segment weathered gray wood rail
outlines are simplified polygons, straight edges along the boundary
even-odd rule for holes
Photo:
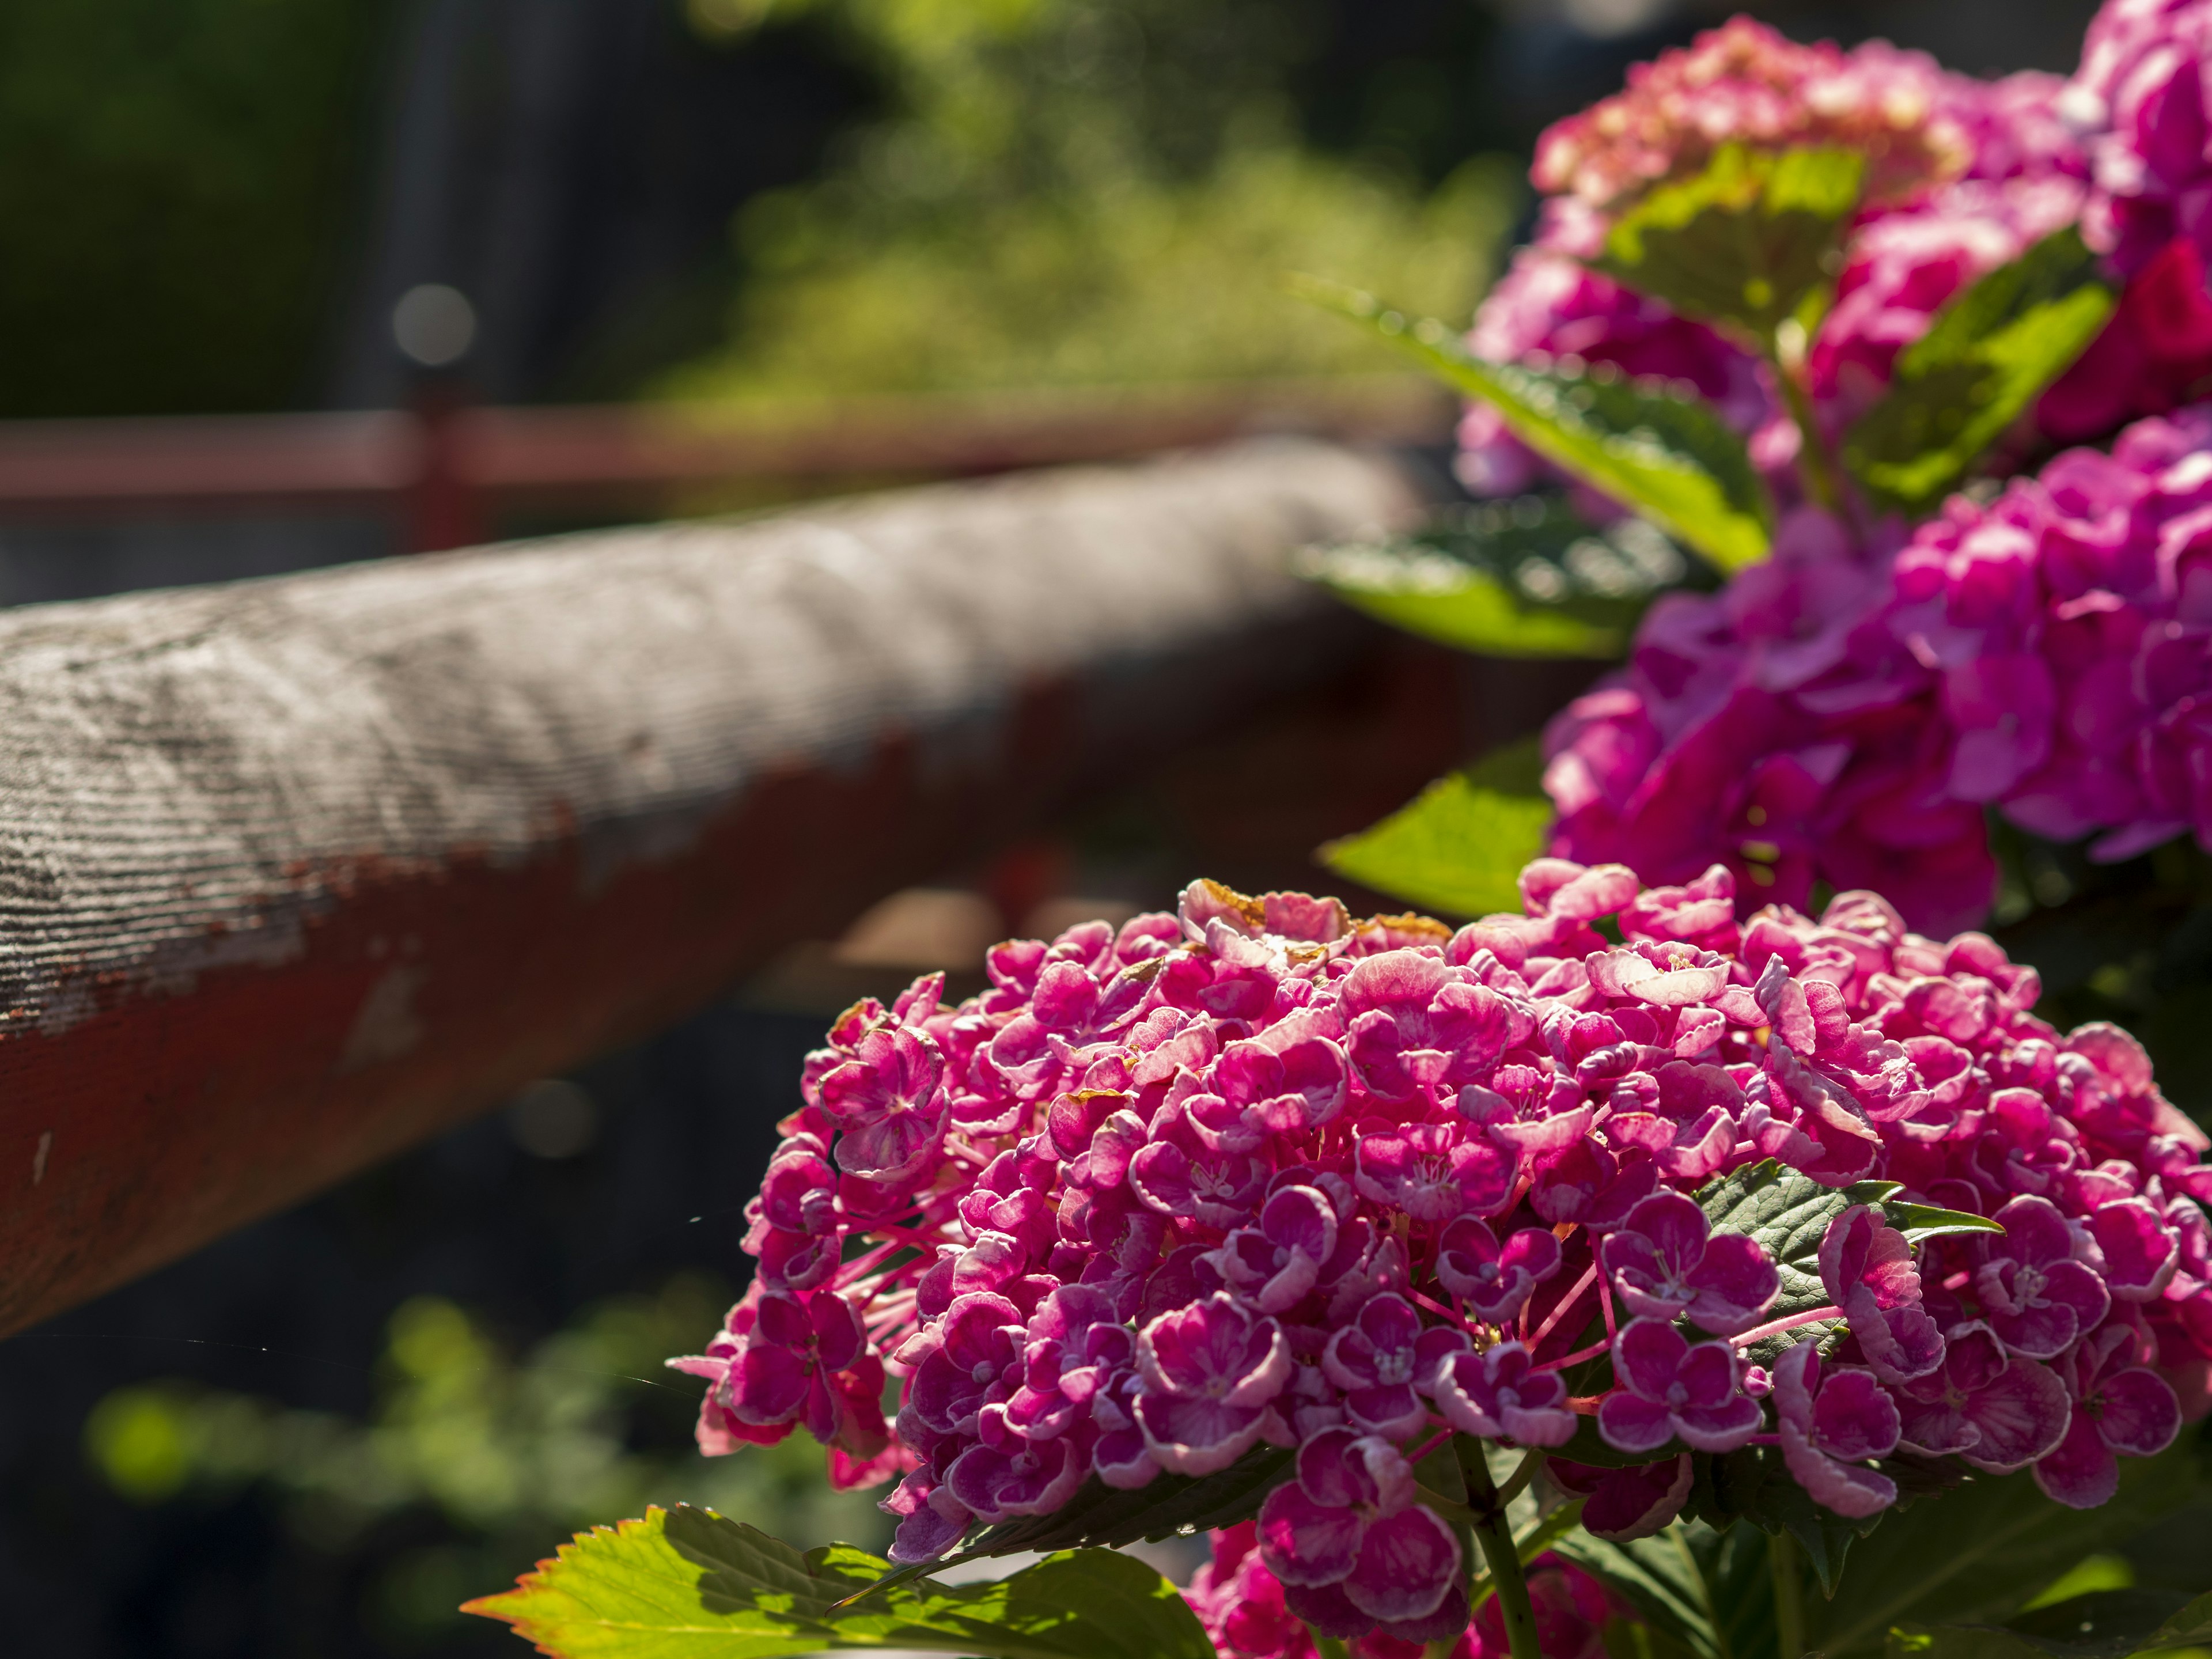
[[[795,938],[837,926],[881,895],[1015,831],[1136,758],[1218,732],[1224,722],[1332,668],[1346,623],[1284,574],[1289,548],[1401,518],[1416,505],[1413,487],[1386,459],[1286,440],[1121,470],[1050,472],[901,493],[753,522],[655,527],[0,614],[0,1331],[12,1330],[151,1267],[501,1098],[515,1086],[674,1018]]]

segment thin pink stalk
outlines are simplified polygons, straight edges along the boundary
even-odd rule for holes
[[[1598,1273],[1598,1265],[1594,1259],[1583,1276],[1560,1300],[1533,1335],[1528,1340],[1527,1346],[1532,1350],[1548,1335]]]
[[[1735,1346],[1741,1349],[1768,1336],[1812,1323],[1842,1317],[1844,1312],[1839,1307],[1831,1304],[1771,1322],[1739,1334],[1731,1340]]]
[[[1540,1370],[1557,1370],[1578,1364],[1608,1352],[1613,1345],[1610,1338],[1562,1357],[1544,1362],[1533,1369]]]
[[[1404,1454],[1407,1465],[1416,1465],[1450,1439],[1452,1431],[1447,1427],[1418,1447]]]

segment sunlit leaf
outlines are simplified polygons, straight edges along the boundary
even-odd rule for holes
[[[1846,466],[1881,500],[1908,510],[1926,507],[1956,484],[1979,456],[2092,342],[2116,303],[2077,231],[2069,227],[2037,242],[2018,259],[1989,272],[1948,303],[1926,334],[1899,355],[1887,395],[1850,428],[1842,452]]]
[[[1859,199],[1864,157],[1856,150],[1816,148],[1769,151],[1723,144],[1702,173],[1656,189],[1613,222],[1595,266],[1626,285],[1659,300],[1686,317],[1743,326],[1764,341],[1833,279],[1841,267],[1841,234]]]
[[[1881,1201],[1887,1223],[1902,1232],[1908,1241],[1916,1243],[1932,1237],[1972,1233],[2003,1232],[2002,1224],[1988,1217],[1891,1198]]]
[[[1690,570],[1680,553],[1648,523],[1630,516],[1603,530],[1591,526],[1559,495],[1529,495],[1449,509],[1416,532],[1383,540],[1304,549],[1293,566],[1297,572],[1382,621],[1455,647],[1496,657],[1570,657],[1608,659],[1620,655],[1643,610],[1655,594],[1682,581]]]
[[[846,1545],[802,1553],[756,1529],[706,1510],[681,1506],[580,1534],[508,1592],[468,1603],[464,1610],[509,1622],[522,1637],[562,1659],[773,1659],[833,1649],[919,1650],[1014,1659],[1213,1659],[1213,1648],[1186,1602],[1158,1573],[1133,1558],[1103,1550],[1062,1552],[998,1582],[947,1587],[926,1578],[878,1589],[849,1607],[835,1604],[884,1576],[890,1564]]]
[[[1686,1650],[1705,1659],[1729,1659],[1774,1650],[1774,1610],[1765,1536],[1749,1525],[1722,1529],[1698,1522],[1676,1522],[1648,1538],[1618,1544],[1578,1531],[1564,1535],[1554,1549],[1591,1571],[1632,1603],[1659,1638],[1654,1653]]]
[[[1090,1546],[1109,1547],[1231,1525],[1255,1513],[1265,1494],[1290,1476],[1291,1452],[1264,1444],[1254,1448],[1229,1468],[1209,1476],[1192,1478],[1163,1474],[1133,1491],[1108,1487],[1093,1475],[1063,1507],[1048,1514],[1004,1523],[979,1535],[963,1553],[969,1557]]]
[[[1494,753],[1471,769],[1441,778],[1407,806],[1365,830],[1329,843],[1316,854],[1328,867],[1365,885],[1431,910],[1468,917],[1522,908],[1517,878],[1522,867],[1542,853],[1553,810],[1540,785],[1540,759],[1534,739]]]
[[[1520,441],[1571,474],[1638,514],[1727,571],[1763,557],[1770,544],[1774,514],[1766,489],[1740,436],[1693,392],[1672,383],[1626,377],[1610,363],[1572,370],[1564,363],[1545,369],[1486,362],[1472,356],[1449,327],[1431,319],[1415,322],[1361,291],[1303,277],[1295,285],[1307,297],[1364,323],[1419,360],[1466,395],[1491,404]]]
[[[2001,1625],[1941,1626],[1902,1625],[1890,1632],[1887,1646],[1889,1659],[2129,1659],[2129,1656],[2202,1645],[2212,1639],[2212,1595],[2191,1599],[2186,1592],[2122,1588],[2085,1594],[2024,1613]]]
[[[1817,1310],[1831,1303],[1819,1275],[1817,1254],[1830,1222],[1852,1204],[1881,1202],[1899,1190],[1894,1182],[1863,1182],[1841,1189],[1826,1186],[1770,1158],[1712,1181],[1696,1195],[1715,1232],[1743,1233],[1759,1241],[1774,1261],[1781,1281],[1781,1292],[1767,1311],[1766,1320],[1775,1321]],[[1786,1347],[1829,1328],[1832,1322],[1802,1328],[1763,1340],[1747,1351],[1760,1363],[1771,1364]]]
[[[1912,1621],[1926,1625],[1993,1622],[2010,1618],[2041,1589],[2094,1551],[2128,1538],[2208,1492],[2207,1446],[2200,1428],[2155,1458],[2121,1458],[2119,1492],[2106,1506],[2089,1510],[2070,1510],[2043,1496],[2028,1471],[2001,1478],[1975,1476],[1952,1492],[1922,1498],[1890,1514],[1879,1531],[1856,1544],[1836,1596],[1808,1603],[1808,1639],[1814,1650],[1840,1659],[1881,1653],[1890,1629]]]
[[[1720,1528],[1745,1520],[1769,1534],[1787,1534],[1794,1539],[1824,1592],[1832,1594],[1843,1574],[1850,1546],[1881,1523],[1883,1513],[1856,1521],[1837,1515],[1812,1500],[1790,1473],[1778,1446],[1747,1446],[1722,1455],[1697,1455],[1692,1497],[1685,1511]]]

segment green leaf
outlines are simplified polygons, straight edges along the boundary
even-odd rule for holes
[[[1609,363],[1574,373],[1489,362],[1472,356],[1447,326],[1431,319],[1413,322],[1363,292],[1310,278],[1297,278],[1293,285],[1308,298],[1370,325],[1466,394],[1492,404],[1520,441],[1575,477],[1644,517],[1726,571],[1764,557],[1770,544],[1774,514],[1767,491],[1740,436],[1703,400],[1661,381],[1628,379]]]
[[[2212,1638],[2212,1595],[2191,1600],[2186,1592],[2122,1588],[2089,1593],[2024,1613],[2001,1625],[1925,1626],[1908,1623],[1891,1631],[1887,1647],[1890,1659],[2129,1659],[2130,1656],[2201,1644]]]
[[[2139,1531],[2208,1491],[2206,1445],[2201,1429],[2153,1459],[2121,1458],[2119,1492],[2102,1508],[2075,1511],[2043,1496],[2028,1472],[2002,1478],[1976,1477],[1943,1495],[1922,1498],[1890,1514],[1879,1531],[1857,1543],[1835,1597],[1808,1607],[1811,1648],[1838,1659],[1879,1654],[1892,1627],[1912,1621],[1926,1625],[1991,1622],[2010,1617],[2040,1589],[2094,1551]]]
[[[1884,1511],[1860,1521],[1845,1518],[1814,1502],[1790,1474],[1778,1446],[1748,1446],[1723,1455],[1694,1457],[1695,1481],[1685,1512],[1722,1528],[1741,1518],[1771,1535],[1786,1532],[1796,1540],[1826,1593],[1832,1595],[1842,1576],[1847,1553],[1854,1540],[1869,1534],[1881,1522]]]
[[[1700,1522],[1676,1522],[1649,1538],[1622,1543],[1597,1539],[1586,1532],[1571,1533],[1553,1547],[1595,1574],[1629,1601],[1651,1626],[1662,1644],[1679,1644],[1704,1659],[1741,1659],[1744,1655],[1772,1651],[1774,1613],[1765,1536],[1754,1528],[1741,1525],[1722,1530]]]
[[[1818,1272],[1818,1249],[1832,1219],[1855,1203],[1881,1203],[1899,1189],[1896,1182],[1864,1182],[1840,1189],[1823,1185],[1769,1158],[1709,1183],[1696,1197],[1715,1232],[1744,1233],[1757,1239],[1775,1260],[1782,1290],[1765,1317],[1771,1322],[1804,1313],[1831,1304]],[[1761,1364],[1771,1364],[1786,1347],[1832,1328],[1832,1321],[1762,1339],[1747,1351]]]
[[[1553,809],[1540,787],[1540,761],[1534,739],[1494,752],[1471,769],[1440,779],[1406,807],[1365,830],[1327,844],[1316,855],[1327,866],[1368,886],[1437,912],[1470,917],[1522,908],[1517,875],[1528,861],[1542,854]]]
[[[1293,569],[1384,622],[1453,647],[1497,657],[1574,657],[1607,660],[1620,655],[1650,599],[1689,574],[1682,556],[1650,524],[1631,516],[1604,530],[1592,526],[1559,495],[1529,495],[1445,510],[1410,535],[1377,541],[1309,548],[1298,556]]]
[[[1116,1490],[1091,1476],[1065,1506],[1049,1514],[1004,1523],[982,1533],[959,1559],[1000,1555],[1019,1551],[1060,1550],[1085,1546],[1112,1548],[1142,1540],[1157,1540],[1231,1525],[1254,1515],[1267,1492],[1290,1477],[1292,1451],[1261,1444],[1229,1468],[1201,1479],[1164,1474],[1134,1491]]]
[[[1742,325],[1764,343],[1832,281],[1841,267],[1841,234],[1859,199],[1864,158],[1855,149],[1814,148],[1759,152],[1732,143],[1721,147],[1705,173],[1656,189],[1614,222],[1595,267],[1689,318]]]
[[[1917,1243],[1937,1237],[1969,1233],[2003,1232],[2003,1226],[1990,1218],[1889,1198],[1881,1202],[1887,1223],[1902,1232],[1910,1243]]]
[[[997,1583],[946,1587],[924,1578],[876,1592],[848,1610],[833,1611],[833,1604],[884,1574],[890,1564],[846,1545],[801,1553],[756,1529],[706,1510],[680,1506],[580,1534],[508,1592],[469,1602],[463,1610],[511,1623],[518,1633],[560,1659],[770,1659],[833,1649],[915,1649],[1013,1659],[1213,1659],[1213,1649],[1186,1602],[1161,1576],[1135,1559],[1102,1550],[1064,1551]]]
[[[1899,355],[1887,394],[1851,427],[1843,448],[1843,460],[1869,491],[1886,502],[1909,511],[1926,507],[1952,488],[1981,454],[2092,342],[2116,303],[2077,231],[2069,227],[2039,241],[2015,261],[1989,272],[1948,304],[1926,334]]]

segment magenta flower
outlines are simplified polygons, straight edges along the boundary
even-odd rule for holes
[[[817,1085],[819,1105],[841,1130],[835,1151],[838,1167],[852,1176],[891,1184],[918,1172],[944,1132],[947,1109],[937,1094],[945,1071],[942,1053],[929,1035],[902,1027],[872,1030],[860,1038],[852,1058],[824,1074]]]
[[[1756,1431],[1770,1381],[1722,1342],[1691,1342],[1676,1319],[1738,1334],[1768,1308],[1771,1266],[1746,1239],[1715,1237],[1688,1193],[1706,1177],[1770,1154],[1830,1183],[1861,1169],[1933,1201],[2007,1218],[2004,1236],[1931,1241],[1927,1271],[1876,1210],[1849,1208],[1821,1239],[1820,1277],[1850,1324],[1832,1365],[1793,1358],[1772,1382],[1784,1459],[1834,1506],[1875,1501],[1890,1400],[1902,1445],[2000,1470],[2036,1462],[2051,1491],[2094,1497],[2112,1457],[2158,1444],[2168,1375],[2191,1381],[2212,1360],[2212,1231],[2197,1206],[2212,1189],[2203,1135],[2160,1096],[2141,1048],[2110,1026],[2061,1035],[2033,1016],[2037,980],[1982,934],[1926,939],[1871,893],[1841,894],[1816,921],[1778,905],[1735,921],[1730,873],[1705,867],[1670,890],[1640,890],[1623,868],[1546,859],[1523,872],[1523,915],[1486,916],[1455,933],[1412,916],[1356,922],[1317,901],[1194,888],[1186,914],[996,949],[983,994],[948,1006],[933,979],[837,1021],[748,1218],[761,1272],[703,1353],[679,1363],[706,1379],[698,1439],[709,1454],[815,1431],[842,1486],[893,1479],[899,1560],[933,1559],[976,1524],[1054,1510],[1091,1478],[1113,1489],[1220,1469],[1257,1444],[1382,1447],[1439,1426],[1533,1446],[1564,1445],[1576,1428],[1561,1373],[1533,1362],[1575,1351],[1608,1297],[1622,1326],[1597,1429],[1644,1465],[1558,1479],[1587,1495],[1584,1525],[1607,1536],[1648,1533],[1682,1509],[1691,1463],[1662,1446],[1729,1449]],[[1358,1534],[1343,1577],[1284,1587],[1281,1613],[1347,1639],[1425,1642],[1465,1631],[1468,1612],[1429,1510],[1401,1498],[1389,1459],[1296,1484],[1312,1527]],[[1034,1059],[990,1044],[1043,994],[1050,1092]],[[919,1156],[842,1168],[848,1146],[900,1145],[918,1127]],[[879,1409],[887,1365],[903,1379],[895,1429]],[[2017,593],[1995,576],[1979,592],[1985,622]]]
[[[1231,1042],[1225,1047],[1209,1079],[1212,1087],[1239,1112],[1272,1131],[1297,1133],[1318,1128],[1335,1117],[1349,1096],[1349,1069],[1343,1049],[1334,1039],[1288,1018],[1269,1030],[1262,1040]]]
[[[1988,1327],[1976,1323],[1956,1328],[1948,1340],[1943,1362],[1932,1374],[1896,1385],[1893,1391],[1900,1415],[1901,1444],[1930,1455],[1959,1455],[1972,1466],[1994,1473],[2010,1473],[2051,1452],[2066,1435],[2071,1407],[2064,1384],[2051,1370],[2034,1361],[2008,1355]]]
[[[1548,1659],[1601,1659],[1607,1653],[1606,1633],[1609,1626],[1634,1615],[1598,1578],[1556,1554],[1546,1551],[1528,1564],[1527,1580],[1539,1651]],[[1502,1613],[1493,1596],[1476,1613],[1471,1634],[1474,1640],[1473,1659],[1494,1659],[1510,1652]]]
[[[1985,1322],[2011,1352],[2035,1359],[2050,1361],[2069,1347],[2079,1334],[2099,1325],[2112,1300],[2099,1276],[2075,1257],[2075,1241],[2062,1212],[2046,1198],[2024,1194],[2006,1203],[1993,1218],[2006,1229],[2001,1238],[1976,1242],[1980,1260],[1972,1283]]]
[[[1316,1659],[1316,1650],[1307,1625],[1287,1609],[1283,1585],[1267,1567],[1257,1549],[1256,1522],[1249,1521],[1211,1534],[1212,1559],[1196,1571],[1183,1594],[1219,1652],[1245,1659]]]
[[[1618,1388],[1599,1406],[1598,1431],[1611,1446],[1631,1454],[1656,1451],[1676,1437],[1695,1450],[1711,1452],[1734,1450],[1760,1429],[1763,1419],[1759,1403],[1740,1392],[1741,1370],[1733,1352],[1723,1342],[1691,1344],[1670,1323],[1641,1317],[1622,1326],[1612,1349]]]
[[[1093,1401],[1117,1376],[1130,1371],[1135,1364],[1136,1340],[1121,1322],[1113,1298],[1097,1286],[1079,1284],[1059,1286],[1045,1297],[1029,1322],[1022,1358],[1022,1382],[1008,1399],[1004,1421],[1013,1431],[1036,1442],[1058,1438],[1091,1417]]]
[[[1529,1202],[1541,1218],[1555,1224],[1573,1223],[1599,1234],[1620,1225],[1635,1205],[1655,1189],[1658,1170],[1649,1158],[1635,1152],[1624,1158],[1595,1139],[1579,1140],[1542,1166],[1532,1184]]]
[[[1360,1194],[1421,1222],[1442,1222],[1463,1214],[1489,1214],[1503,1207],[1514,1192],[1517,1163],[1511,1152],[1449,1124],[1414,1124],[1361,1136],[1355,1146],[1356,1186]]]
[[[1689,1498],[1695,1474],[1692,1456],[1686,1453],[1655,1462],[1616,1468],[1583,1465],[1556,1457],[1546,1460],[1552,1480],[1564,1490],[1583,1496],[1583,1526],[1594,1535],[1616,1541],[1630,1541],[1656,1534],[1676,1517]]]
[[[2201,204],[2212,173],[2206,154],[2207,108],[2203,67],[2212,40],[2212,9],[2197,0],[2153,4],[2124,0],[2104,6],[2089,27],[2080,70],[2066,88],[2061,109],[2077,129],[2087,132],[2095,185],[2087,228],[2125,273],[2138,270],[2179,236],[2186,239],[2200,254],[2212,252]]]
[[[1788,1348],[1776,1365],[1773,1378],[1778,1425],[1785,1462],[1796,1481],[1817,1502],[1846,1518],[1863,1518],[1894,1504],[1899,1492],[1892,1478],[1863,1466],[1896,1450],[1902,1425],[1898,1407],[1872,1371],[1849,1366],[1822,1366],[1815,1342],[1808,1340]]]
[[[1575,1433],[1575,1414],[1567,1406],[1566,1387],[1556,1371],[1535,1370],[1525,1348],[1516,1341],[1498,1343],[1478,1353],[1462,1351],[1446,1354],[1437,1362],[1425,1385],[1441,1414],[1460,1431],[1529,1446],[1564,1445]]]
[[[1324,1372],[1344,1393],[1345,1408],[1353,1425],[1392,1439],[1403,1439],[1420,1428],[1429,1415],[1416,1389],[1448,1356],[1467,1347],[1465,1334],[1449,1327],[1424,1328],[1419,1311],[1401,1296],[1387,1292],[1372,1297],[1362,1307],[1355,1322],[1331,1335],[1321,1358]]]
[[[1487,1323],[1503,1324],[1524,1307],[1537,1285],[1551,1279],[1558,1271],[1562,1256],[1557,1237],[1540,1227],[1511,1231],[1502,1246],[1487,1223],[1474,1216],[1463,1216],[1449,1224],[1439,1237],[1435,1269],[1439,1282]]]
[[[2103,1280],[2113,1297],[2132,1304],[2159,1300],[2173,1278],[2179,1261],[2179,1239],[2155,1207],[2142,1199],[2129,1199],[2098,1206],[2088,1217],[2088,1231],[2102,1260]]]
[[[1245,1150],[1206,1146],[1203,1133],[1185,1119],[1168,1123],[1161,1135],[1137,1150],[1127,1165],[1128,1186],[1145,1203],[1164,1215],[1193,1218],[1216,1227],[1233,1227],[1250,1218],[1265,1192],[1269,1172],[1265,1164]]]
[[[916,1368],[906,1406],[927,1430],[941,1434],[974,1435],[984,1405],[1006,1400],[1020,1383],[1019,1360],[1027,1336],[1024,1322],[1013,1303],[995,1293],[979,1291],[958,1297],[943,1316],[937,1339]]]
[[[1892,1383],[1929,1375],[1942,1362],[1945,1340],[1935,1322],[1922,1308],[1921,1280],[1909,1245],[1901,1233],[1883,1224],[1880,1210],[1855,1205],[1834,1218],[1826,1232],[1817,1256],[1824,1287],[1845,1317],[1860,1349],[1878,1376]]]
[[[1433,1613],[1455,1588],[1462,1561],[1459,1543],[1446,1523],[1416,1501],[1413,1471],[1395,1448],[1380,1437],[1329,1428],[1310,1437],[1297,1451],[1295,1478],[1270,1492],[1258,1516],[1259,1549],[1267,1566],[1286,1587],[1318,1589],[1334,1586],[1367,1620],[1401,1623]],[[1297,1611],[1301,1599],[1292,1595],[1289,1604]]]
[[[805,1299],[773,1293],[759,1298],[754,1330],[731,1371],[732,1407],[741,1420],[762,1425],[787,1420],[805,1411],[811,1420],[834,1415],[829,1378],[856,1362],[863,1351],[863,1331],[851,1305],[836,1295],[823,1293]]]
[[[1317,1288],[1327,1288],[1351,1265],[1340,1259],[1337,1209],[1327,1194],[1310,1186],[1293,1183],[1273,1191],[1261,1207],[1257,1224],[1234,1230],[1209,1259],[1228,1285],[1249,1297],[1262,1313],[1281,1313]]]
[[[1138,1373],[1144,1388],[1136,1402],[1136,1419],[1155,1458],[1170,1471],[1186,1475],[1206,1474],[1224,1468],[1255,1443],[1266,1425],[1268,1403],[1280,1393],[1291,1369],[1291,1348],[1273,1318],[1255,1316],[1224,1291],[1158,1316],[1145,1327],[1138,1342]]]
[[[1540,191],[1569,192],[1590,209],[1612,209],[1663,180],[1698,171],[1724,142],[1772,148],[1819,143],[1859,149],[1869,158],[1869,192],[1878,199],[1908,195],[1931,180],[1958,176],[1972,160],[1972,133],[1945,76],[1931,58],[1875,41],[1846,53],[1830,43],[1800,46],[1761,23],[1740,16],[1682,48],[1631,70],[1628,89],[1549,128],[1540,141],[1532,177]]]
[[[975,1517],[992,1525],[1020,1516],[1048,1514],[1064,1504],[1091,1471],[1085,1449],[1067,1438],[1028,1438],[1008,1425],[1006,1405],[995,1403],[985,1406],[979,1415],[978,1440],[954,1460],[945,1475],[945,1487]]]
[[[2142,1363],[2139,1334],[2116,1322],[2085,1339],[2054,1367],[2072,1403],[2063,1440],[2035,1464],[2036,1482],[2052,1499],[2078,1510],[2101,1506],[2118,1492],[2118,1455],[2151,1456],[2165,1449],[2180,1432],[2182,1413],[2171,1385]]]
[[[1679,1193],[1658,1192],[1639,1201],[1601,1244],[1599,1261],[1615,1285],[1616,1293],[1633,1313],[1668,1322],[1685,1316],[1713,1334],[1728,1335],[1753,1326],[1780,1291],[1779,1273],[1759,1242],[1744,1235],[1709,1236],[1710,1224],[1698,1204]]]
[[[1492,1064],[1512,1033],[1512,1018],[1504,1000],[1485,987],[1467,982],[1438,957],[1402,949],[1362,959],[1341,981],[1340,1006],[1348,1030],[1347,1051],[1363,1084],[1383,1100],[1407,1101],[1421,1090],[1473,1081]]]

